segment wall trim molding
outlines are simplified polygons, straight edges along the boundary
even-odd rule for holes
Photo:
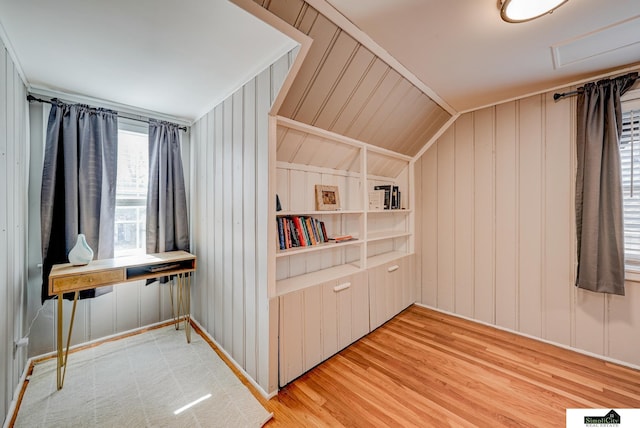
[[[234,368],[238,370],[247,382],[251,384],[260,394],[264,398],[268,400],[274,397],[278,394],[278,391],[274,391],[268,394],[233,358],[213,337],[192,315],[191,320],[200,330],[218,349],[234,367]]]

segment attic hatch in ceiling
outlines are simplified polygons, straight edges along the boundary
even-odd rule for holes
[[[282,2],[278,1],[266,2],[254,1],[314,40],[286,96],[278,115],[358,140],[379,147],[409,156],[415,156],[430,139],[445,125],[452,115],[408,80],[322,14],[302,0]],[[287,132],[278,133],[278,144],[282,146],[280,138],[295,138]]]
[[[558,69],[605,55],[623,55],[627,52],[640,52],[640,16],[636,16],[631,18],[556,44],[551,47],[553,58],[554,68]]]

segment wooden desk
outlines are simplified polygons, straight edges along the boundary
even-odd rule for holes
[[[97,260],[91,262],[84,266],[74,266],[69,263],[54,265],[49,276],[48,285],[50,295],[56,295],[58,300],[57,329],[57,390],[62,388],[66,371],[67,359],[79,292],[83,290],[118,284],[133,281],[158,278],[164,276],[175,275],[178,288],[177,299],[177,309],[174,305],[172,285],[174,281],[170,281],[172,312],[177,330],[182,315],[184,320],[187,342],[190,342],[190,292],[191,272],[195,272],[196,264],[196,256],[184,251],[169,252],[136,256]],[[73,306],[67,340],[67,345],[65,350],[62,341],[63,317],[63,293],[74,292]]]

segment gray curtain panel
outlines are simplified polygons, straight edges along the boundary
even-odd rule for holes
[[[576,286],[591,291],[624,295],[624,251],[622,193],[619,141],[622,129],[622,120],[620,96],[633,85],[637,77],[637,72],[613,79],[586,84],[578,95],[577,106],[577,151],[576,208],[577,246],[578,267],[576,281]]]
[[[181,250],[189,251],[189,240],[188,217],[182,160],[181,155],[180,132],[178,125],[150,119],[149,126],[149,174],[147,202],[146,248],[148,253],[155,253],[168,251]]]
[[[68,262],[67,254],[75,244],[79,233],[85,234],[88,244],[93,250],[95,259],[112,258],[114,249],[114,227],[117,157],[117,113],[109,110],[93,108],[85,105],[69,105],[53,99],[48,121],[41,191],[41,217],[43,270],[42,301],[49,299],[47,284],[52,265]],[[103,287],[96,290],[88,290],[80,293],[81,298],[94,297],[111,291],[111,287]]]

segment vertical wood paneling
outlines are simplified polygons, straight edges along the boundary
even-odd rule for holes
[[[193,163],[200,169],[192,174],[194,178],[193,188],[198,190],[196,197],[203,201],[192,206],[200,212],[192,213],[192,218],[201,220],[194,223],[193,237],[196,253],[199,259],[194,293],[205,299],[198,320],[228,354],[266,391],[273,391],[277,386],[277,347],[277,310],[277,300],[269,301],[267,297],[267,237],[269,157],[268,134],[268,113],[272,102],[286,75],[292,56],[288,54],[237,91],[197,122],[193,128],[201,130],[192,134],[192,156],[200,160]],[[300,354],[299,365],[304,363]],[[295,318],[301,314],[289,314]]]
[[[255,353],[257,332],[256,331],[256,294],[252,287],[257,282],[256,273],[256,247],[255,243],[256,231],[256,189],[257,185],[256,174],[256,125],[255,120],[256,102],[256,83],[255,79],[246,84],[243,91],[243,139],[244,143],[243,152],[243,172],[244,176],[242,193],[244,197],[243,216],[243,227],[244,293],[245,307],[244,314],[246,318],[244,338],[245,370],[252,376],[256,376],[256,361],[254,357]]]
[[[422,210],[422,217],[416,216],[416,223],[421,223],[422,233],[417,239],[421,241],[422,255],[422,270],[421,295],[416,296],[416,300],[431,306],[437,306],[438,274],[438,172],[438,144],[434,144],[431,149],[426,152],[422,158]],[[416,195],[419,194],[416,188]]]
[[[0,335],[2,354],[2,363],[0,363],[0,408],[5,416],[11,399],[13,363],[12,347],[13,341],[13,334],[8,325],[15,315],[16,310],[9,299],[11,277],[11,273],[8,268],[8,264],[12,250],[7,244],[8,236],[8,230],[12,225],[8,225],[7,213],[10,192],[13,187],[12,179],[8,173],[8,164],[13,160],[8,158],[8,146],[10,142],[6,131],[7,127],[7,119],[9,115],[7,103],[7,82],[9,78],[13,79],[13,75],[9,76],[7,69],[9,59],[4,46],[1,44],[0,55],[0,201],[4,201],[0,207],[0,299],[2,306],[2,311],[0,311]]]
[[[576,289],[574,294],[576,299],[575,308],[575,318],[574,347],[598,354],[605,354],[605,341],[606,303],[604,294],[595,293],[581,289]]]
[[[213,220],[215,240],[213,244],[213,258],[214,282],[203,286],[213,288],[214,300],[214,306],[207,308],[208,313],[213,312],[214,319],[213,334],[217,340],[222,341],[224,330],[224,306],[223,291],[225,264],[224,256],[226,249],[223,239],[225,229],[223,221],[223,191],[224,187],[223,176],[223,167],[224,163],[223,152],[223,132],[224,128],[223,117],[223,105],[219,104],[214,110],[214,129],[209,129],[209,133],[213,134],[214,154],[214,184],[213,195],[209,189],[205,194],[198,196],[216,201],[213,213],[207,210],[204,216],[209,223]],[[211,241],[204,244],[210,250],[212,246]],[[210,165],[212,160],[208,159]]]
[[[574,286],[575,264],[575,224],[574,201],[575,171],[575,98],[555,101],[552,92],[486,108],[464,115],[416,161],[416,166],[421,164],[417,197],[419,230],[416,262],[421,278],[422,295],[417,298],[424,304],[469,317],[468,302],[473,306],[472,318],[535,337],[639,366],[640,362],[640,318],[638,309],[639,283],[626,281],[626,296],[613,296],[580,290]],[[473,252],[470,262],[468,252],[471,239]],[[469,205],[469,185],[474,191]],[[470,216],[473,222],[471,229],[466,222]],[[474,265],[470,280],[469,263]],[[470,228],[473,237],[465,240]]]
[[[519,300],[519,330],[540,338],[542,331],[541,293],[542,267],[541,261],[542,241],[542,157],[542,133],[543,129],[541,101],[540,95],[519,100],[519,225],[519,288],[518,292]]]
[[[437,304],[439,308],[449,311],[455,311],[455,240],[455,205],[454,201],[455,177],[454,151],[455,147],[455,135],[452,127],[441,138],[438,143],[437,158],[438,165],[437,172],[438,191],[437,195],[438,223],[437,246],[438,250],[437,269]]]
[[[571,346],[571,310],[566,310],[572,306],[573,263],[572,252],[575,248],[572,243],[573,213],[573,177],[571,140],[572,128],[565,125],[572,123],[571,103],[559,103],[554,101],[551,93],[545,95],[545,232],[544,265],[543,301],[545,316],[544,336],[547,340]]]
[[[494,238],[495,232],[494,215],[494,191],[495,187],[494,178],[494,123],[495,109],[489,108],[474,113],[474,191],[474,275],[475,279],[474,288],[474,317],[488,323],[493,323],[495,310],[494,273],[495,262],[494,258],[495,250]]]
[[[201,198],[199,195],[207,194],[215,189],[215,168],[208,168],[207,163],[214,166],[216,161],[215,152],[216,146],[214,142],[215,113],[211,111],[205,116],[206,120],[198,121],[200,134],[198,138],[206,143],[203,149],[207,155],[198,156],[200,175],[206,177],[206,180],[194,180],[194,195],[198,195],[199,206],[200,227],[207,239],[203,241],[193,237],[192,239],[199,244],[199,248],[202,252],[202,260],[206,265],[201,272],[207,284],[212,284],[215,280],[215,245],[210,245],[206,243],[216,242],[216,232],[215,223],[210,221],[210,215],[205,215],[215,212],[215,198]],[[208,312],[207,307],[216,305],[214,290],[209,287],[198,287],[200,295],[200,315],[210,332],[216,330],[215,313]]]
[[[26,364],[27,354],[23,348],[13,355],[13,343],[26,333],[24,290],[26,286],[27,211],[28,167],[27,161],[28,141],[27,143],[26,89],[16,68],[4,46],[0,41],[0,362],[0,411],[3,421],[6,416],[19,378]]]
[[[255,286],[257,312],[255,318],[257,337],[255,357],[257,369],[256,381],[268,392],[277,390],[277,329],[278,315],[276,298],[270,301],[268,297],[268,279],[267,275],[268,265],[268,244],[269,226],[273,223],[267,223],[272,209],[269,204],[270,193],[267,184],[270,178],[271,148],[269,142],[269,117],[263,112],[268,112],[277,94],[275,88],[280,88],[286,76],[285,66],[273,66],[271,76],[264,72],[257,76],[256,99],[256,108],[255,112],[257,145],[256,152],[256,180],[259,185],[256,189],[256,240],[257,280]],[[292,65],[292,54],[290,53],[276,63],[287,63],[286,71]]]
[[[640,340],[634,340],[639,337],[638,328],[640,325],[640,311],[637,306],[640,301],[640,287],[636,284],[627,283],[625,289],[625,296],[609,295],[607,299],[609,308],[608,312],[607,323],[608,335],[609,339],[607,353],[611,357],[623,361],[628,361],[637,363],[640,355]]]
[[[518,255],[518,243],[517,239],[518,227],[517,217],[518,151],[516,133],[517,126],[516,119],[516,102],[496,106],[496,187],[495,200],[496,210],[496,299],[495,320],[497,325],[517,331],[517,314],[518,266],[516,262]]]
[[[468,317],[473,317],[474,291],[474,200],[473,192],[474,188],[474,160],[473,115],[469,113],[462,116],[455,122],[454,169],[455,176],[453,197],[455,205],[454,210],[455,231],[454,252],[455,312]]]
[[[222,157],[223,161],[222,170],[222,181],[223,185],[222,192],[219,196],[219,200],[222,207],[222,213],[223,231],[222,235],[223,251],[222,258],[224,266],[222,271],[223,275],[222,290],[223,334],[219,340],[221,345],[231,353],[233,336],[233,285],[233,260],[234,256],[233,245],[233,160],[233,97],[228,97],[222,104],[223,115],[222,132]],[[241,194],[234,197],[241,197]]]
[[[233,121],[233,151],[232,155],[233,163],[231,194],[227,200],[232,204],[233,240],[232,246],[233,256],[233,288],[232,297],[233,319],[232,340],[231,345],[233,358],[244,368],[244,321],[245,317],[244,292],[244,249],[243,205],[247,198],[253,194],[244,194],[243,155],[244,142],[243,127],[244,115],[243,100],[244,87],[232,94]]]
[[[412,166],[414,171],[414,194],[418,195],[422,194],[422,187],[423,183],[422,176],[423,156],[414,161]],[[418,254],[423,255],[426,253],[423,249],[423,239],[419,239],[423,236],[422,229],[423,221],[419,221],[414,223],[414,251]],[[422,301],[421,295],[422,293],[422,270],[415,272],[414,293],[414,301]],[[414,212],[414,218],[423,219],[423,198],[418,198],[418,201],[411,201]],[[421,265],[419,261],[418,266]]]

